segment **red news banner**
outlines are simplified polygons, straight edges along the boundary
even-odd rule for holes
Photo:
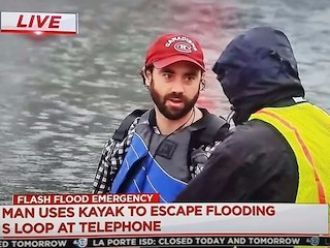
[[[46,195],[14,195],[13,200],[13,206],[0,206],[0,239],[41,239],[90,237],[91,238],[114,237],[159,237],[164,236],[176,237],[192,236],[257,235],[286,235],[290,236],[297,235],[328,235],[328,205],[265,204],[236,204],[198,203],[194,204],[186,203],[160,204],[158,194],[107,194],[103,195],[81,194],[50,194]]]
[[[14,12],[2,11],[0,14],[0,32],[7,33],[16,33],[27,34],[34,33],[39,35],[43,33],[52,34],[70,34],[68,35],[78,34],[78,13],[56,13],[34,12]]]

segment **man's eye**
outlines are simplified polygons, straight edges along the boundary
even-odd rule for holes
[[[168,73],[163,73],[163,77],[167,79],[170,79],[172,76],[172,74]]]
[[[192,76],[186,76],[186,79],[187,81],[191,81],[195,80],[196,76],[190,75]]]

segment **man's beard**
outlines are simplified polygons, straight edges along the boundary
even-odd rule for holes
[[[154,102],[161,113],[162,114],[167,118],[171,120],[177,120],[183,117],[189,113],[193,108],[197,101],[199,96],[199,89],[193,98],[189,99],[182,94],[180,93],[175,93],[175,92],[168,94],[163,97],[155,90],[154,85],[154,81],[152,80],[150,84],[150,94]],[[173,98],[180,99],[183,103],[183,108],[179,109],[172,109],[166,106],[166,101],[170,99]]]

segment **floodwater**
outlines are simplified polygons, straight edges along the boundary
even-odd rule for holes
[[[330,90],[328,78],[330,78],[330,33],[329,28],[330,2],[326,0],[311,1],[307,0],[296,1],[276,0],[239,0],[231,1],[209,0],[162,1],[148,0],[54,0],[0,0],[0,11],[19,11],[72,12],[79,13],[79,35],[55,37],[36,37],[17,35],[0,34],[0,204],[9,204],[12,194],[23,193],[66,193],[91,192],[93,180],[103,145],[123,118],[136,107],[145,108],[150,106],[150,99],[138,74],[143,62],[146,47],[157,36],[165,32],[182,32],[190,34],[198,38],[204,47],[208,69],[210,69],[222,50],[233,36],[248,28],[269,25],[283,30],[290,38],[299,66],[301,79],[306,89],[307,98],[330,112]],[[229,105],[211,71],[207,76],[207,87],[199,102],[217,114],[228,115]]]

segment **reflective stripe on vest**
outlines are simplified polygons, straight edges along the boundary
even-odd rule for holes
[[[133,137],[132,142],[129,148],[122,165],[119,170],[113,183],[111,193],[159,193],[161,202],[172,202],[181,191],[186,187],[187,183],[181,181],[169,175],[152,157],[148,150],[148,149],[143,140],[136,132]]]
[[[270,124],[278,130],[285,138],[290,145],[295,154],[298,165],[299,175],[299,184],[296,199],[296,203],[323,203],[330,202],[330,115],[319,108],[309,103],[300,103],[288,107],[266,108],[262,109],[251,116],[249,120],[257,119]]]

